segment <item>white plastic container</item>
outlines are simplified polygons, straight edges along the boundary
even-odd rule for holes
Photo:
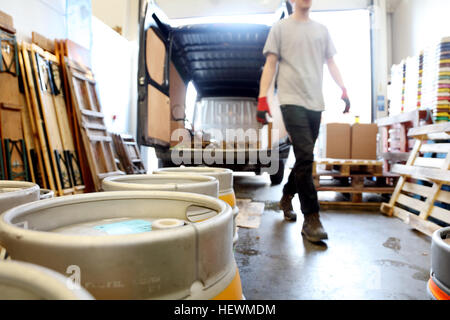
[[[233,287],[232,299],[242,299],[242,290],[232,247],[232,209],[223,202],[211,197],[196,194],[172,192],[135,192],[109,192],[62,197],[24,205],[5,212],[0,218],[0,241],[14,259],[41,265],[61,273],[71,266],[79,267],[82,286],[97,299],[212,299]],[[186,225],[173,229],[148,231],[152,221],[167,218],[184,220]]]
[[[108,177],[103,180],[102,185],[104,191],[175,191],[201,194],[217,198],[219,190],[219,183],[217,179],[213,177],[194,175],[190,175],[184,174],[180,176],[179,174],[170,174],[166,175],[133,175]]]
[[[172,168],[165,168],[159,169],[154,172],[156,174],[181,174],[179,173],[188,174],[194,174],[212,177],[216,178],[219,182],[219,198],[227,203],[231,206],[233,210],[234,229],[234,243],[236,244],[238,240],[238,236],[236,223],[236,219],[239,212],[239,209],[236,204],[236,198],[235,193],[233,187],[233,171],[229,169],[222,168],[204,167],[174,167]]]
[[[43,267],[27,263],[12,261],[2,261],[0,264],[0,301],[3,300],[93,300],[93,297],[84,289],[78,286],[70,279],[56,272]]]
[[[54,198],[55,195],[53,191],[52,190],[44,189],[40,189],[40,200],[44,200]]]
[[[40,197],[40,190],[39,186],[33,183],[28,182],[10,181],[0,181],[0,214],[9,209],[19,205],[24,204],[29,202],[38,201]]]

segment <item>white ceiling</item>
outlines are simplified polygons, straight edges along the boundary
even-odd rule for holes
[[[273,13],[280,8],[284,0],[187,0],[154,0],[155,2],[169,18],[174,19],[207,16],[242,15],[264,13]]]
[[[280,8],[285,1],[283,0],[150,0],[155,2],[170,19],[211,16],[240,15],[245,15],[263,13],[274,13]],[[340,10],[351,9],[362,9],[366,8],[371,4],[371,0],[313,0],[313,10],[318,11]],[[387,8],[388,12],[394,12],[402,0],[385,0],[387,4]]]

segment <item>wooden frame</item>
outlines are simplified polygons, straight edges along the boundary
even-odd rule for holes
[[[27,73],[24,64],[24,59],[22,50],[22,46],[20,46],[19,53],[19,64],[21,72],[24,90],[26,106],[23,112],[23,121],[24,135],[32,181],[38,184],[43,188],[48,189],[47,179],[45,177],[46,172],[45,172],[42,153],[39,139],[39,135],[34,115],[31,99],[31,94],[28,85]]]
[[[18,52],[17,46],[16,35],[0,30],[0,72],[7,72],[17,76],[19,72],[18,59],[17,50]]]
[[[63,136],[68,140],[67,135],[63,135],[66,129],[68,120],[65,112],[65,105],[56,103],[62,99],[54,99],[57,94],[51,63],[57,64],[58,61],[56,57],[33,44],[29,44],[23,43],[22,48],[23,60],[27,76],[29,91],[31,97],[30,101],[33,109],[33,116],[36,122],[38,131],[40,145],[42,149],[43,158],[45,166],[45,175],[48,180],[48,187],[57,194],[61,196],[75,193],[75,183],[82,186],[80,179],[74,180],[72,166],[77,161],[72,161],[71,154],[65,148],[63,141]],[[66,116],[66,121],[61,120]]]
[[[41,114],[39,102],[38,90],[35,85],[35,79],[31,54],[31,45],[26,43],[21,43],[21,49],[26,77],[30,95],[30,105],[32,110],[31,114],[36,124],[36,133],[39,140],[40,152],[41,152],[43,168],[43,175],[45,182],[43,187],[53,190],[57,195],[58,192],[54,176],[52,170],[51,151],[50,153],[46,135],[44,121]]]
[[[393,171],[401,176],[390,202],[382,204],[381,211],[389,216],[394,216],[398,217],[414,228],[430,236],[443,225],[450,224],[450,210],[447,208],[450,203],[450,192],[444,190],[443,186],[450,186],[450,144],[445,141],[450,140],[450,123],[440,124],[411,129],[408,136],[416,139],[416,143],[414,148],[406,165],[398,165],[394,166]],[[438,159],[422,157],[421,154],[429,153],[445,155],[445,158]],[[436,205],[439,203],[447,205],[446,208]]]
[[[71,91],[72,102],[77,115],[78,123],[80,126],[81,133],[96,191],[101,191],[101,182],[105,177],[123,174],[123,172],[119,171],[115,160],[112,143],[112,139],[109,135],[104,122],[104,118],[97,93],[96,82],[90,69],[65,57],[65,62],[67,74]]]
[[[68,116],[70,121],[70,127],[74,141],[75,149],[79,157],[80,168],[85,188],[84,192],[90,193],[95,191],[95,187],[93,179],[82,140],[80,128],[75,109],[72,102],[72,93],[70,89],[65,57],[74,56],[86,61],[88,54],[87,50],[75,44],[69,40],[63,40],[59,41],[55,41],[56,53],[60,61],[62,68],[62,74],[64,94],[66,103]],[[80,57],[86,57],[83,59]]]
[[[0,136],[3,147],[3,157],[4,171],[8,180],[28,181],[29,179],[27,155],[26,150],[22,127],[22,106],[9,105],[0,103]]]
[[[57,111],[54,99],[55,90],[50,69],[50,62],[54,56],[52,57],[38,46],[32,44],[31,50],[35,81],[38,85],[36,90],[40,101],[42,116],[46,130],[49,149],[51,150],[51,158],[53,166],[54,177],[56,182],[57,192],[61,196],[74,193],[74,184],[69,167],[69,161],[64,149]]]
[[[113,139],[116,152],[119,158],[121,164],[123,168],[127,174],[145,174],[147,171],[143,162],[141,158],[139,149],[135,140],[133,136],[125,134],[113,134]]]

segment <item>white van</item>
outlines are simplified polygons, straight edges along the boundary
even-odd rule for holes
[[[193,1],[171,0],[148,1],[141,17],[141,30],[139,63],[138,140],[140,145],[154,147],[161,167],[201,165],[224,167],[236,171],[269,172],[273,184],[279,184],[283,181],[284,168],[290,149],[290,144],[284,127],[275,91],[269,98],[274,122],[265,127],[256,122],[257,101],[261,75],[265,61],[262,51],[272,23],[288,15],[291,6],[280,0],[249,0],[245,1],[229,0],[197,0]],[[191,117],[186,115],[188,83],[193,84],[198,94]],[[265,22],[256,24],[248,23],[249,14],[263,14]],[[234,15],[234,22],[218,23],[219,16]],[[207,23],[198,23],[196,17],[209,18]]]

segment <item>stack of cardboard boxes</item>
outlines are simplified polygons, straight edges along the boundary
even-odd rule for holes
[[[367,160],[377,160],[377,140],[378,128],[377,124],[353,124],[353,125],[341,123],[331,123],[323,126],[324,131],[325,145],[321,147],[323,148],[322,156],[329,159],[344,159]]]

